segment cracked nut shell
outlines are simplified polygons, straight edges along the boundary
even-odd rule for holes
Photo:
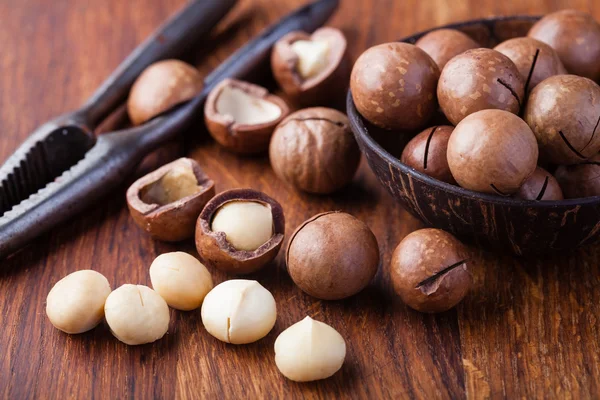
[[[483,110],[470,115],[459,123],[453,131],[448,144],[447,154],[449,166],[453,176],[461,187],[484,193],[493,193],[505,196],[515,193],[534,171],[537,165],[538,155],[538,148],[536,140],[528,125],[519,117],[509,112],[500,110]]]
[[[525,181],[516,194],[516,197],[527,200],[547,201],[556,200],[562,200],[564,197],[560,186],[558,182],[552,174],[540,167],[537,167],[532,175]]]
[[[590,79],[573,75],[558,75],[549,78],[540,83],[531,93],[524,114],[524,118],[536,136],[540,149],[541,157],[544,161],[556,164],[577,164],[598,153],[600,148],[600,87]]]
[[[288,96],[296,102],[303,105],[323,104],[331,101],[347,89],[350,72],[350,65],[347,55],[347,42],[345,36],[340,30],[329,27],[325,27],[316,30],[312,35],[301,31],[290,32],[279,40],[274,46],[271,55],[271,67],[275,78],[279,85]],[[312,41],[326,43],[326,49],[322,55],[326,59],[320,62],[320,67],[314,73],[305,78],[299,70],[300,55],[294,50],[292,44],[299,41]],[[319,63],[317,60],[312,63]]]
[[[565,197],[570,199],[596,196],[600,196],[600,155],[596,155],[589,160],[575,165],[563,166],[559,166],[555,172],[555,176],[563,191]]]
[[[555,49],[567,70],[571,73],[597,81],[600,79],[600,24],[588,13],[576,10],[562,10],[547,15],[534,24],[530,30],[528,36],[546,43]]]
[[[337,211],[333,211],[315,215],[299,226],[293,234],[288,245],[286,256],[286,261],[289,274],[298,287],[311,296],[325,300],[334,300],[346,298],[359,292],[367,286],[376,273],[379,265],[379,250],[376,238],[366,224],[349,214]]]
[[[391,278],[395,291],[408,306],[420,312],[434,313],[446,311],[458,304],[466,295],[472,283],[471,276],[467,268],[468,252],[465,246],[451,234],[438,229],[422,229],[413,232],[405,237],[396,248],[393,253],[391,263]]]
[[[493,49],[507,56],[515,64],[526,84],[526,92],[530,91],[546,78],[556,75],[566,74],[566,70],[555,50],[548,45],[535,39],[528,37],[520,37],[504,41]],[[527,81],[528,77],[530,77],[528,84]]]
[[[275,258],[283,242],[285,230],[285,221],[282,207],[276,200],[261,192],[251,189],[232,189],[219,194],[206,204],[197,220],[195,241],[197,250],[202,260],[206,263],[222,271],[235,274],[247,274],[257,271]],[[272,212],[273,228],[273,234],[271,238],[255,250],[239,250],[227,241],[225,232],[216,232],[212,230],[212,220],[216,213],[223,205],[236,201],[257,202],[269,208]]]
[[[203,171],[195,160],[187,158],[180,158],[142,177],[133,183],[129,188],[126,195],[128,208],[135,223],[153,237],[160,240],[172,242],[184,240],[193,236],[196,220],[205,205],[215,194],[214,183]]]
[[[449,60],[458,55],[468,50],[482,47],[479,43],[464,33],[454,29],[439,29],[431,32],[420,38],[414,45],[424,50],[436,63],[441,71]]]
[[[518,114],[524,97],[524,80],[513,62],[506,56],[494,50],[482,48],[467,51],[455,57],[448,62],[442,71],[437,88],[438,101],[442,110],[448,119],[453,125],[457,125],[462,119],[475,112],[486,109],[497,109],[509,111],[514,114]]]
[[[289,114],[289,107],[280,97],[270,94],[267,89],[251,83],[232,79],[225,79],[214,88],[207,97],[204,110],[205,123],[210,134],[219,144],[229,151],[239,154],[253,154],[265,152],[268,148],[271,136],[277,124]]]
[[[436,89],[440,73],[437,65],[425,51],[411,44],[394,42],[378,45],[368,49],[356,60],[351,74],[350,85],[353,99],[359,113],[370,122],[379,127],[390,130],[407,130],[423,128],[437,110]]]
[[[332,193],[346,185],[351,181],[358,167],[360,160],[360,152],[349,125],[346,115],[336,110],[325,108],[308,108],[296,112],[287,117],[276,129],[271,140],[269,151],[270,161],[273,169],[278,177],[303,191],[322,194]]]
[[[454,129],[452,126],[443,125],[428,128],[417,135],[407,144],[402,153],[401,158],[401,162],[413,168],[418,171],[444,182],[452,184],[456,184],[448,165],[447,156],[447,152],[448,142],[451,134]]]
[[[133,125],[139,125],[149,120],[179,104],[189,100],[201,91],[204,82],[198,70],[192,66],[180,60],[171,59],[157,62],[146,68],[135,81],[131,89],[127,102],[127,111]]]

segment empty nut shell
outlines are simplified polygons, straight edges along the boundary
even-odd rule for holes
[[[554,200],[563,200],[563,193],[557,179],[548,172],[540,167],[537,167],[533,174],[527,179],[516,194],[516,197],[527,200],[547,201]]]
[[[324,104],[343,93],[347,88],[350,68],[346,53],[347,45],[346,38],[340,30],[329,27],[325,27],[316,30],[312,35],[299,31],[289,33],[283,37],[274,45],[271,57],[271,65],[274,76],[280,86],[286,94],[296,102],[303,105]]]
[[[434,114],[437,108],[436,91],[439,75],[439,70],[436,63],[421,49],[411,44],[394,42],[378,45],[368,49],[356,60],[351,74],[350,85],[353,99],[359,113],[370,122],[378,127],[390,130],[406,130],[423,128]]]
[[[336,110],[318,107],[300,110],[287,117],[276,129],[271,140],[269,151],[270,159],[273,169],[279,178],[306,192],[323,194],[332,193],[346,185],[351,181],[358,167],[360,160],[360,151],[350,128],[347,116]]]
[[[285,102],[277,96],[270,94],[267,89],[251,83],[230,79],[225,79],[212,90],[208,96],[205,104],[204,115],[207,128],[212,137],[221,145],[228,150],[240,154],[252,154],[264,152],[268,149],[270,139],[273,131],[277,124],[289,114],[289,108]]]
[[[576,10],[562,10],[547,15],[534,24],[530,30],[528,36],[548,44],[555,49],[568,72],[597,81],[600,79],[600,31],[600,24],[588,13]]]
[[[524,96],[524,80],[513,62],[506,56],[494,50],[483,48],[479,48],[466,51],[450,60],[442,70],[437,88],[437,95],[441,109],[452,124],[457,125],[462,119],[475,112],[487,109],[496,109],[505,110],[515,114],[519,113]]]
[[[407,144],[402,153],[401,158],[401,162],[413,168],[418,171],[444,182],[452,184],[456,184],[448,165],[447,156],[447,149],[449,139],[454,127],[445,125],[447,126],[436,126],[428,128],[417,135]]]
[[[330,300],[342,299],[353,295],[359,292],[367,286],[376,273],[379,265],[379,251],[376,238],[366,224],[349,214],[336,211],[316,214],[299,226],[293,234],[288,245],[286,256],[287,268],[292,279],[304,292],[319,299]]]
[[[579,163],[596,154],[600,151],[600,86],[587,78],[571,75],[557,75],[542,81],[531,93],[524,114],[524,118],[531,128],[538,141],[541,156],[544,161],[556,164],[574,164]]]
[[[574,165],[564,166],[559,166],[555,172],[555,176],[563,191],[565,197],[570,199],[596,196],[600,196],[600,155],[596,155],[589,160]]]
[[[449,60],[458,55],[468,50],[476,48],[482,47],[479,43],[464,33],[454,29],[437,29],[421,37],[414,45],[424,50],[436,63],[441,71]]]
[[[471,276],[467,269],[468,253],[463,244],[450,234],[438,229],[422,229],[411,233],[404,238],[396,248],[392,256],[391,265],[391,278],[396,292],[408,306],[418,311],[432,313],[443,312],[453,307],[465,297],[471,285]]]
[[[285,230],[285,221],[282,207],[276,200],[261,192],[250,189],[232,189],[219,194],[206,204],[199,217],[196,226],[196,247],[200,256],[204,262],[218,269],[235,274],[246,274],[254,272],[263,267],[275,258],[283,242]],[[215,215],[224,206],[233,202],[248,202],[257,203],[268,208],[272,214],[272,236],[263,244],[254,250],[240,250],[227,240],[226,232],[214,231],[212,226]],[[248,233],[252,234],[254,226],[247,226]]]
[[[188,158],[180,158],[144,176],[133,183],[127,191],[127,202],[130,213],[136,224],[157,239],[171,242],[183,240],[193,236],[196,220],[202,209],[215,192],[213,181],[208,178],[196,161]]]
[[[535,39],[528,37],[521,37],[508,40],[498,45],[494,49],[511,59],[519,71],[526,83],[526,92],[530,91],[546,78],[556,75],[566,74],[566,70],[555,50],[548,45]]]
[[[130,119],[134,125],[139,125],[147,121],[179,104],[189,100],[201,91],[203,85],[203,81],[198,70],[192,66],[182,61],[173,59],[156,62],[144,70],[133,84],[127,102],[127,109]]]

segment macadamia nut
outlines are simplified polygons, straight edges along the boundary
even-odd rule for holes
[[[158,256],[152,263],[149,271],[152,284],[155,291],[173,308],[186,311],[195,309],[199,307],[206,295],[213,287],[213,282],[210,273],[204,265],[194,257],[189,254],[182,252],[170,252]]]
[[[299,40],[294,42],[290,45],[291,49],[298,55],[297,69],[302,78],[306,79],[316,75],[324,69],[327,65],[327,54],[329,50],[329,42],[322,40]]]
[[[158,293],[146,286],[142,285],[125,284],[112,292],[106,300],[104,311],[106,320],[114,336],[119,340],[129,345],[139,345],[153,342],[163,337],[168,328],[170,318],[168,305]]]
[[[270,292],[256,281],[252,280],[229,280],[218,285],[205,297],[201,311],[202,320],[206,329],[211,335],[224,342],[235,344],[245,344],[257,341],[269,333],[275,324],[277,311],[275,300]]]
[[[271,210],[264,205],[256,202],[248,201],[233,201],[225,204],[216,212],[211,225],[213,231],[218,232],[224,232],[228,242],[238,250],[242,250],[251,251],[255,250],[268,241],[273,236],[273,219]]]
[[[51,322],[57,329],[70,334],[81,333],[92,329],[99,324],[104,316],[104,304],[111,290],[108,280],[100,273],[90,270],[79,270],[68,275],[56,283],[48,294],[46,304],[46,313]]]
[[[291,326],[281,333],[276,340],[274,345],[276,365],[281,373],[289,379],[298,382],[304,382],[324,379],[333,375],[342,367],[346,353],[346,345],[342,336],[333,328],[325,323],[314,320],[308,316],[301,321]]]

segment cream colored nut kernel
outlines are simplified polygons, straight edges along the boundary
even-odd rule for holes
[[[190,165],[179,164],[175,166],[158,181],[152,185],[143,197],[149,201],[154,202],[160,205],[165,205],[176,201],[199,192],[202,188],[198,185],[198,181]]]
[[[219,208],[213,218],[211,226],[212,231],[217,232],[224,232],[229,243],[238,250],[242,250],[251,251],[255,250],[268,241],[273,236],[273,221],[272,212],[270,208],[260,203],[249,201],[233,201],[227,203]]]
[[[292,381],[303,382],[325,379],[333,375],[342,367],[346,352],[346,345],[342,336],[333,328],[325,323],[314,320],[308,316],[304,319],[291,326],[281,333],[276,340],[274,345],[276,365],[282,374]]]
[[[46,313],[52,324],[61,331],[72,334],[80,333],[90,330],[99,324],[104,316],[104,304],[111,291],[108,280],[101,274],[92,270],[81,270],[72,273],[57,282],[49,292],[46,303]]]
[[[271,102],[250,94],[242,89],[229,85],[222,88],[216,103],[216,109],[219,114],[231,116],[237,124],[246,124],[251,125],[268,123],[276,120],[281,116],[282,112],[281,108],[277,105]]]
[[[274,326],[276,319],[276,303],[271,293],[256,281],[252,280],[229,280],[218,285],[205,297],[201,311],[201,315],[204,326],[211,335],[224,342],[235,344],[244,344],[254,342],[266,336]]]
[[[182,252],[170,252],[158,256],[153,262],[150,267],[150,277],[154,290],[173,308],[186,311],[195,309],[199,307],[206,295],[213,287],[213,282],[210,273],[204,265],[194,257],[189,254]]]
[[[322,40],[299,40],[291,43],[291,48],[298,57],[298,62],[296,67],[301,77],[307,79],[317,75],[327,66],[329,47],[329,42]]]
[[[108,297],[104,306],[105,318],[114,336],[119,340],[129,345],[136,345],[150,343],[162,338],[167,331],[170,318],[168,305],[160,295],[149,287],[142,285],[125,284],[112,292]]]

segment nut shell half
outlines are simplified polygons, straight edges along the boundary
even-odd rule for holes
[[[171,242],[180,241],[193,236],[196,219],[205,205],[215,195],[214,183],[204,172],[195,160],[187,158],[180,158],[140,178],[129,187],[126,195],[129,211],[136,224],[157,239]],[[155,202],[147,202],[149,198],[146,194],[151,187],[160,184],[161,179],[178,166],[190,167],[197,181],[197,192],[166,204],[159,204]]]
[[[208,130],[212,137],[227,150],[240,154],[253,154],[265,152],[268,148],[272,133],[275,128],[289,113],[289,107],[280,97],[270,94],[266,88],[250,83],[232,79],[225,79],[211,91],[207,98],[204,110],[205,122]],[[268,120],[262,120],[258,123],[239,123],[233,115],[220,113],[218,109],[218,100],[225,90],[240,91],[257,100],[252,104],[259,104],[259,100],[271,104],[279,108],[280,112],[278,116]]]
[[[251,189],[242,188],[225,191],[219,194],[206,204],[197,220],[195,241],[197,250],[202,260],[206,263],[222,271],[235,274],[247,274],[257,271],[275,258],[283,242],[285,230],[285,220],[282,207],[278,202],[264,193]],[[224,232],[213,232],[211,226],[213,217],[220,207],[231,201],[249,201],[261,203],[271,209],[273,220],[273,236],[265,243],[253,251],[238,250],[229,243]]]
[[[323,104],[342,94],[348,86],[348,80],[350,73],[350,65],[347,55],[347,42],[345,36],[340,30],[329,27],[317,29],[312,35],[301,31],[290,32],[279,40],[274,46],[271,56],[271,67],[275,78],[282,89],[289,97],[298,103],[304,105]],[[290,45],[298,40],[309,41],[326,41],[329,45],[327,56],[326,66],[315,75],[305,79],[300,75],[297,68],[299,57]]]

